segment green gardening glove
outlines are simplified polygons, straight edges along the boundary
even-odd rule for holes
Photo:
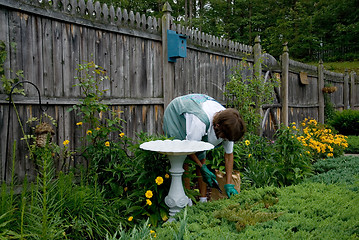
[[[202,178],[203,176],[203,181],[210,187],[212,188],[218,184],[216,180],[216,175],[211,172],[204,163],[201,168],[200,167]]]
[[[224,186],[226,193],[229,199],[231,195],[235,195],[238,194],[238,191],[234,188],[234,184],[225,184]]]

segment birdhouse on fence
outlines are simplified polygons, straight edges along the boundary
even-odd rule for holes
[[[186,36],[182,34],[178,34],[174,31],[170,30],[167,30],[167,37],[168,57],[168,61],[171,62],[176,62],[177,57],[178,58],[185,58],[187,55],[187,49]]]
[[[49,139],[49,142],[52,142],[52,135],[56,134],[55,133],[52,127],[49,123],[44,122],[36,126],[35,130],[36,138],[36,145],[40,147],[45,147],[48,139]]]

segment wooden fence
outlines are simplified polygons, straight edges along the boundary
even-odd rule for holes
[[[339,89],[330,97],[338,108],[358,108],[357,79],[355,74],[335,74],[319,68],[290,60],[288,50],[284,51],[280,62],[268,54],[262,54],[259,37],[254,47],[208,35],[192,28],[187,28],[173,22],[170,5],[165,4],[162,19],[157,19],[122,9],[118,9],[90,1],[78,0],[0,0],[0,41],[6,42],[8,57],[4,65],[6,77],[11,78],[16,70],[23,70],[25,79],[36,85],[39,89],[43,104],[48,104],[46,113],[55,118],[57,124],[54,141],[61,145],[64,140],[69,140],[71,150],[81,146],[81,136],[85,135],[85,129],[75,126],[82,118],[67,110],[81,99],[81,91],[74,86],[77,65],[91,60],[106,69],[110,80],[103,83],[103,89],[109,89],[104,98],[125,122],[123,132],[133,139],[139,131],[144,131],[153,134],[162,133],[162,121],[164,108],[170,100],[177,96],[190,93],[202,93],[210,95],[225,103],[223,92],[233,70],[245,56],[251,68],[256,61],[256,70],[265,75],[278,73],[282,81],[279,100],[269,106],[263,106],[266,121],[263,123],[265,135],[271,135],[277,124],[303,120],[306,116],[321,119],[324,111],[323,95],[320,88],[326,83],[332,83]],[[15,106],[9,105],[4,91],[0,91],[0,131],[1,137],[0,156],[1,164],[0,179],[9,180],[13,144],[16,139],[17,145],[15,171],[20,181],[26,175],[35,176],[34,164],[27,156],[25,141],[21,140],[23,136],[19,121],[22,125],[25,133],[31,132],[31,126],[25,122],[32,117],[37,117],[41,115],[37,91],[31,84],[24,84],[26,96],[17,95],[13,97]],[[172,63],[167,62],[167,28],[187,36],[187,57]],[[87,165],[80,157],[66,162],[56,162],[57,170],[66,170],[78,164]],[[264,63],[258,63],[263,56]],[[244,74],[254,74],[251,70]]]

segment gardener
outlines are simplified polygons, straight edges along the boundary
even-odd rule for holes
[[[191,94],[178,97],[171,101],[164,113],[164,121],[163,125],[164,131],[167,136],[182,140],[191,140],[208,142],[216,146],[223,145],[225,152],[224,156],[226,173],[226,183],[224,187],[228,197],[238,193],[234,186],[232,178],[233,166],[233,147],[234,141],[238,141],[244,134],[245,130],[245,125],[237,110],[231,108],[227,109],[225,108],[213,98],[203,94]],[[207,202],[205,182],[212,188],[218,186],[215,175],[209,170],[205,164],[206,152],[201,152],[188,156],[199,166],[196,166],[196,174],[197,172],[200,194],[200,202]],[[185,183],[188,189],[189,182]]]

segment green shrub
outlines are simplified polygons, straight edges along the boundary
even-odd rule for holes
[[[359,136],[350,135],[348,136],[347,136],[348,148],[345,149],[345,153],[356,154],[358,154],[359,152]]]
[[[329,121],[329,124],[335,128],[340,134],[347,135],[359,135],[359,111],[350,109],[349,109],[341,111],[337,111],[335,115],[331,121]]]
[[[295,128],[282,126],[275,134],[275,140],[271,141],[261,137],[256,137],[250,136],[241,143],[243,151],[242,152],[241,159],[246,159],[243,173],[244,177],[243,178],[244,182],[249,182],[254,187],[261,187],[273,185],[276,186],[286,186],[298,183],[311,174],[311,159],[306,153],[306,149],[298,140],[295,136],[297,132]]]
[[[242,174],[242,185],[245,187],[261,187],[273,185],[276,186],[286,186],[298,183],[311,174],[311,156],[306,153],[306,147],[302,145],[296,137],[298,130],[294,127],[286,127],[282,126],[276,133],[273,140],[268,139],[251,133],[247,133],[242,140],[234,145],[234,169],[239,170]],[[208,165],[215,169],[224,170],[223,149],[219,148],[211,151],[208,158]]]
[[[325,121],[326,123],[333,119],[333,118],[335,115],[335,107],[332,101],[331,100],[330,95],[328,93],[324,93],[324,101],[325,105],[324,110]]]

